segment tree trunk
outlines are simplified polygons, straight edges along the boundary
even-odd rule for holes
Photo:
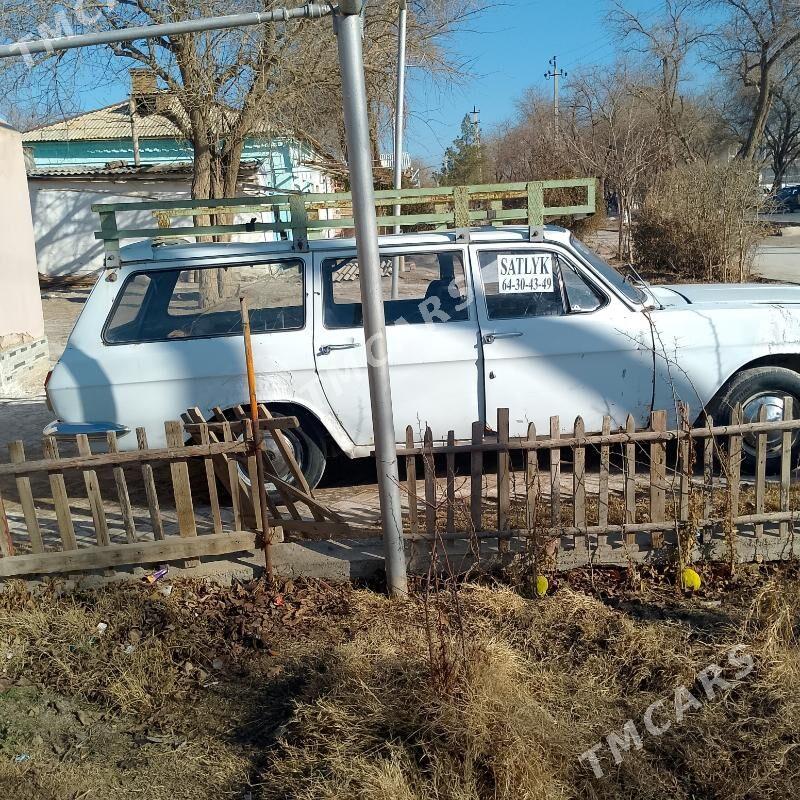
[[[772,101],[772,90],[771,67],[766,59],[766,54],[762,54],[759,77],[759,92],[754,115],[749,128],[746,140],[739,153],[739,158],[746,160],[753,160],[761,144]]]

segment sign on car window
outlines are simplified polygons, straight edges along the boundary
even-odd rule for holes
[[[504,254],[500,253],[497,257],[498,266],[499,290],[501,294],[529,293],[534,292],[552,292],[556,289],[553,275],[553,263],[552,254],[546,253]]]

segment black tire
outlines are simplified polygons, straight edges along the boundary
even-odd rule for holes
[[[317,435],[300,427],[285,430],[283,433],[293,450],[295,458],[310,488],[315,488],[322,478],[326,467],[326,455]],[[268,437],[266,443],[274,457],[272,462],[276,465],[278,477],[293,485],[297,483],[293,476],[289,471],[282,458],[276,450],[272,438]],[[244,465],[240,463],[240,475],[245,485],[251,485]],[[285,415],[274,413],[273,416],[277,418]]]
[[[757,421],[760,407],[766,404],[768,421],[783,418],[783,398],[790,397],[793,401],[793,418],[800,418],[800,374],[790,369],[779,367],[767,366],[743,370],[734,376],[710,405],[708,411],[716,424],[731,425],[733,409],[738,404],[742,405],[744,422]],[[781,433],[769,436],[767,443],[767,472],[774,473],[779,471],[781,460]],[[752,473],[756,466],[754,437],[744,436],[743,441],[743,469]],[[800,455],[800,435],[794,431],[792,441],[792,465],[796,464]]]

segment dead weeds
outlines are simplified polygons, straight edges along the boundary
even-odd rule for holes
[[[120,585],[60,597],[54,588],[34,595],[19,586],[0,597],[0,786],[10,798],[214,798],[370,800],[508,800],[522,798],[790,798],[800,777],[800,592],[796,567],[743,570],[735,579],[707,566],[703,592],[688,598],[677,593],[670,574],[639,566],[634,574],[625,570],[585,570],[551,578],[552,596],[532,600],[492,580],[415,594],[397,603],[372,592],[318,582],[295,582],[270,590],[260,581],[227,589],[177,580],[167,597],[156,587]],[[676,684],[694,688],[697,674],[739,643],[748,646],[756,667],[741,684],[690,713],[685,722],[626,754],[621,764],[605,763],[606,776],[598,780],[577,760],[580,754],[661,698],[671,703]]]

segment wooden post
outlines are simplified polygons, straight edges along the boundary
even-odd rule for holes
[[[234,530],[241,530],[243,526],[243,522],[241,504],[241,485],[239,473],[239,462],[234,458],[227,458],[227,470],[229,490],[231,498],[234,521]],[[233,443],[234,439],[229,420],[222,421],[223,441]]]
[[[107,519],[105,513],[104,502],[100,490],[96,470],[83,470],[84,481],[91,510],[97,543],[100,546],[109,546],[110,540]],[[81,456],[91,456],[91,448],[87,436],[79,433],[76,437],[78,451]]]
[[[689,561],[691,554],[691,544],[693,533],[686,530],[689,519],[689,496],[690,482],[693,470],[693,446],[689,435],[690,425],[688,414],[689,410],[686,404],[680,403],[678,409],[679,461],[679,484],[678,533],[679,561],[682,575],[683,568]],[[682,578],[678,578],[680,586]]]
[[[14,556],[15,552],[6,514],[4,501],[0,493],[0,555],[5,558]]]
[[[705,519],[711,519],[713,512],[714,468],[714,445],[715,441],[713,435],[709,434],[703,441],[703,471],[704,493],[704,506],[703,515]],[[708,539],[712,532],[712,526],[705,526],[702,535],[704,544]],[[713,429],[714,423],[713,418],[709,416],[705,420],[706,425],[709,429]]]
[[[63,473],[51,472],[49,478],[51,492],[62,544],[63,550],[72,550],[77,549],[77,544],[70,506]],[[59,457],[57,441],[53,436],[43,438],[43,453],[45,457],[57,461]]]
[[[780,476],[781,485],[780,494],[780,510],[787,513],[790,509],[790,497],[791,471],[792,465],[791,461],[792,431],[784,431],[782,435],[781,465]],[[783,421],[788,423],[793,417],[793,399],[789,397],[784,397]],[[785,521],[779,524],[779,533],[783,540],[789,535],[789,523]]]
[[[240,298],[240,308],[242,321],[245,356],[250,403],[252,426],[252,440],[253,452],[256,462],[256,470],[257,488],[252,486],[251,477],[251,495],[255,509],[255,497],[258,496],[259,502],[261,529],[264,540],[265,568],[268,581],[274,582],[274,571],[272,561],[271,544],[272,534],[270,529],[267,505],[267,496],[265,482],[264,454],[261,446],[262,444],[257,397],[249,315],[246,297],[243,294]],[[301,231],[301,240],[305,239],[305,232]],[[303,203],[302,212],[305,216],[305,207]]]
[[[763,514],[765,506],[766,476],[767,446],[767,432],[757,433],[756,456],[755,514]],[[754,527],[754,532],[757,540],[764,535],[764,527],[763,523],[757,523]],[[766,406],[762,405],[759,410],[758,422],[766,422]]]
[[[636,442],[629,442],[624,445],[624,458],[623,462],[624,476],[624,524],[635,524],[636,520]],[[630,413],[626,420],[626,434],[635,433],[635,421]],[[631,533],[625,533],[625,545],[633,548],[636,544],[636,535]]]
[[[152,466],[148,463],[144,462],[141,468],[153,533],[155,540],[159,541],[164,539],[164,530],[154,478],[154,474]],[[148,449],[148,442],[145,428],[139,427],[136,431],[138,449],[145,451]]]
[[[424,480],[425,490],[425,506],[426,534],[431,538],[435,536],[436,530],[436,515],[437,509],[436,486],[435,465],[433,451],[433,440],[431,428],[427,426],[424,433],[423,446]]]
[[[470,489],[470,509],[473,532],[478,532],[482,530],[482,505],[483,501],[482,493],[483,453],[480,448],[483,442],[484,425],[480,420],[472,423],[472,439]]]
[[[586,514],[585,464],[585,447],[581,445],[575,445],[573,452],[573,485],[574,505],[573,514],[575,527],[585,531],[587,523]],[[574,424],[574,435],[577,440],[585,436],[585,425],[582,417],[578,416]],[[574,546],[577,547],[577,541]]]
[[[222,533],[223,529],[217,489],[217,481],[212,457],[204,458],[204,466],[209,494],[209,502],[211,507],[214,533],[217,534]],[[210,434],[207,424],[202,424],[199,433],[199,437],[202,444],[210,444]]]
[[[651,442],[650,453],[650,510],[651,522],[661,522],[666,520],[666,445],[664,440]],[[653,431],[666,432],[667,420],[665,411],[653,411],[651,415],[651,427]],[[663,533],[659,531],[651,534],[651,548],[656,549],[661,548],[663,541]]]
[[[497,440],[499,445],[506,448],[498,451],[497,456],[497,521],[498,531],[502,533],[509,528],[508,518],[510,505],[510,455],[507,447],[509,443],[509,408],[499,408],[497,412]],[[498,550],[501,554],[507,552],[509,548],[509,541],[501,536],[498,540]]]
[[[419,531],[417,489],[416,456],[409,454],[406,458],[406,475],[408,502],[410,530],[414,537]],[[406,448],[414,448],[414,437],[412,425],[408,425],[406,429]]]
[[[561,528],[561,493],[560,480],[561,468],[560,447],[557,446],[550,449],[550,491],[551,495],[550,502],[551,510],[550,519],[551,527],[556,528]],[[560,421],[558,416],[550,416],[550,435],[551,439],[555,440],[559,439],[561,435],[560,428]]]
[[[447,501],[446,516],[446,530],[449,534],[455,532],[455,454],[449,451],[446,455],[446,497]],[[455,435],[453,430],[449,430],[447,440],[447,444],[450,448],[455,445]]]
[[[170,467],[180,537],[195,537],[197,532],[187,461],[172,461]],[[169,447],[178,449],[184,447],[184,433],[181,423],[177,421],[166,421],[165,426],[166,443]]]
[[[538,458],[538,451],[531,449],[526,452],[526,528],[531,531],[536,527],[537,521],[537,504],[539,487]],[[529,423],[527,434],[528,441],[535,441],[536,437],[536,428],[534,423]]]
[[[124,470],[121,466],[116,466],[111,469],[114,476],[126,538],[129,543],[133,543],[137,541],[134,517],[130,501]],[[116,433],[113,431],[108,431],[107,436],[108,447],[110,453],[118,453],[118,448]]]
[[[742,435],[739,433],[730,435],[728,449],[729,453],[728,478],[730,500],[729,504],[731,519],[736,519],[739,515],[740,491],[740,479],[742,456]],[[737,404],[733,409],[731,421],[733,425],[741,425],[743,417],[741,405]]]
[[[601,444],[600,453],[600,466],[598,496],[598,524],[601,528],[608,525],[609,498],[610,444]],[[611,429],[611,419],[609,415],[604,415],[602,425],[602,436],[610,435]]]
[[[31,543],[33,553],[41,553],[44,549],[41,531],[38,520],[29,476],[18,476],[15,481],[26,526]],[[26,460],[24,446],[21,439],[8,443],[9,456],[12,463],[17,464],[22,463]]]

